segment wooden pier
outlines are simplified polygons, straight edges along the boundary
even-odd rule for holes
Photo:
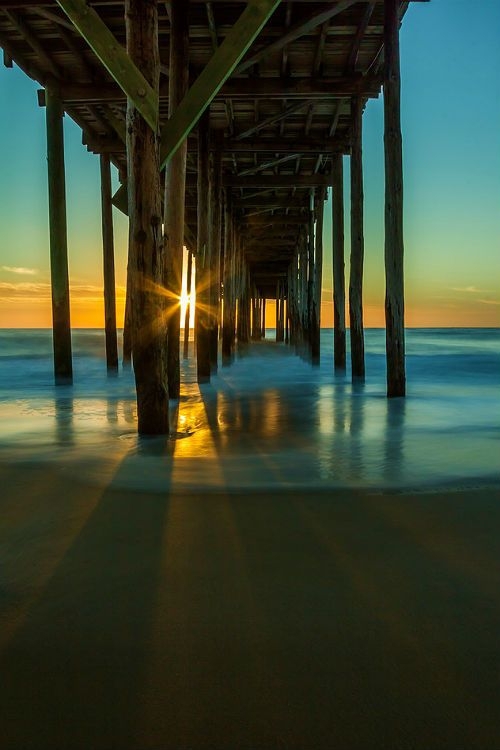
[[[289,343],[318,363],[323,255],[323,211],[328,191],[332,191],[334,320],[334,368],[346,367],[346,302],[344,270],[343,160],[350,158],[351,263],[348,286],[352,379],[364,378],[363,313],[363,204],[362,117],[368,98],[384,95],[387,396],[405,396],[403,249],[403,189],[400,103],[399,27],[410,2],[398,0],[340,0],[322,3],[311,0],[173,0],[158,4],[152,0],[0,0],[0,42],[7,67],[15,63],[41,86],[37,103],[46,107],[55,382],[70,383],[72,376],[62,118],[65,112],[81,127],[86,148],[101,157],[105,322],[108,371],[118,370],[111,201],[130,217],[124,362],[133,360],[137,388],[139,433],[152,434],[168,432],[168,399],[180,397],[180,310],[183,246],[188,248],[189,270],[196,278],[196,347],[198,382],[208,382],[217,369],[219,338],[224,361],[230,361],[236,346],[265,336],[266,299],[275,301],[277,340]],[[122,187],[110,195],[110,163],[117,167]]]

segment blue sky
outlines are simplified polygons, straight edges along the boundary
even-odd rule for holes
[[[402,73],[402,117],[405,181],[405,266],[408,325],[500,325],[500,68],[500,1],[476,0],[481,13],[471,13],[471,0],[433,0],[429,3],[413,3],[406,14],[401,33]],[[0,136],[2,167],[0,174],[0,326],[14,325],[16,320],[31,325],[50,325],[45,113],[36,103],[37,85],[17,69],[1,68],[0,73]],[[69,253],[73,323],[80,326],[102,286],[99,173],[99,160],[81,145],[81,130],[66,116],[65,121]],[[383,100],[370,100],[364,118],[365,237],[365,317],[368,325],[383,324],[384,271],[383,260]],[[126,258],[126,219],[115,213],[117,285],[124,286]],[[327,323],[330,311],[331,265],[328,261],[331,222],[327,220],[325,238],[324,319]],[[345,158],[346,209],[349,201],[348,162]],[[346,211],[346,256],[349,252],[349,219]]]

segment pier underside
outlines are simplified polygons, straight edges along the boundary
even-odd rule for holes
[[[168,398],[178,398],[180,381],[180,314],[183,244],[188,248],[196,280],[196,351],[199,383],[208,382],[218,366],[217,339],[223,338],[222,357],[230,361],[236,344],[263,337],[266,299],[276,300],[276,340],[289,342],[317,363],[320,355],[324,204],[329,190],[333,190],[333,245],[336,369],[345,367],[345,305],[342,159],[351,160],[351,246],[349,290],[349,320],[353,378],[364,378],[363,308],[362,299],[364,243],[363,226],[362,114],[368,99],[384,93],[385,133],[385,240],[388,397],[405,395],[401,130],[400,121],[399,27],[410,3],[399,0],[339,0],[333,2],[262,0],[237,1],[173,0],[159,4],[145,0],[95,0],[0,0],[0,40],[6,66],[18,65],[41,85],[38,104],[47,107],[55,376],[58,383],[71,381],[71,360],[62,120],[64,111],[82,127],[84,145],[101,158],[108,369],[117,370],[111,202],[130,217],[124,363],[133,360],[137,388],[139,433],[165,433],[168,422]],[[109,161],[117,167],[122,187],[110,196]]]

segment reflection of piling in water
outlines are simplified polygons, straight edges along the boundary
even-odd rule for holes
[[[404,448],[405,440],[404,431],[406,411],[406,403],[405,399],[389,399],[387,402],[385,440],[385,455],[384,470],[386,478],[397,480],[402,472],[404,460]]]
[[[54,398],[55,414],[55,432],[56,442],[60,445],[72,445],[75,443],[74,426],[74,400],[72,396],[63,396]]]
[[[353,478],[361,480],[364,475],[364,453],[363,449],[364,439],[363,433],[365,422],[366,399],[363,381],[353,382],[351,396],[349,403],[349,418],[350,450],[349,454],[350,458],[350,471]]]

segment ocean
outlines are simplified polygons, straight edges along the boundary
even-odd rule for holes
[[[385,331],[373,328],[365,331],[366,383],[352,385],[349,367],[344,375],[333,372],[333,335],[331,329],[321,330],[321,365],[313,366],[287,346],[273,342],[274,330],[267,329],[266,340],[239,350],[230,366],[220,366],[210,385],[197,386],[191,342],[189,360],[182,363],[182,398],[171,405],[171,434],[169,438],[139,438],[136,433],[136,408],[133,372],[121,369],[115,378],[106,374],[103,330],[73,330],[74,385],[56,387],[53,383],[51,330],[0,330],[0,460],[8,463],[47,464],[86,482],[151,491],[182,490],[305,490],[346,488],[393,492],[484,487],[500,490],[500,329],[409,329],[406,333],[407,367],[407,398],[388,400],[385,395]]]

